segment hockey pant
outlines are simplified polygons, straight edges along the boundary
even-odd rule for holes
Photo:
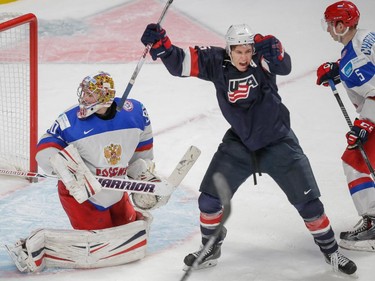
[[[375,216],[375,185],[368,168],[359,149],[346,149],[342,157],[343,163],[343,167],[352,199],[357,211],[360,216],[367,215]],[[372,167],[375,167],[375,134],[370,134],[368,140],[363,146],[371,163]]]
[[[78,203],[75,198],[70,195],[69,192],[61,181],[58,181],[58,192],[62,206],[68,217],[73,228],[79,230],[83,230],[102,229],[114,227],[130,223],[136,221],[136,213],[130,201],[128,194],[124,192],[122,199],[113,205],[107,208],[100,208],[89,201],[88,200],[82,203]]]

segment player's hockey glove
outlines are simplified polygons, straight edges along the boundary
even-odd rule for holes
[[[159,24],[155,24],[154,23],[147,25],[147,26],[141,38],[142,43],[146,46],[149,44],[152,44],[152,48],[150,49],[150,53],[152,57],[153,60],[156,60],[158,58],[162,58],[168,55],[172,50],[172,45],[170,40],[166,33],[165,29],[163,29]]]
[[[337,84],[341,82],[340,78],[339,69],[339,60],[336,62],[326,62],[321,65],[317,70],[317,79],[316,84],[319,85],[323,84],[323,86],[329,86],[328,80],[333,80],[334,84]]]
[[[268,61],[272,63],[278,63],[283,60],[284,56],[284,49],[281,43],[277,38],[272,35],[268,35],[264,36],[260,34],[256,34],[254,37],[254,43],[255,51],[261,55],[262,56]]]
[[[346,135],[348,145],[348,149],[353,149],[357,147],[358,145],[359,140],[362,144],[366,142],[368,138],[368,136],[373,130],[375,126],[371,121],[365,120],[355,119],[354,124],[351,129]]]

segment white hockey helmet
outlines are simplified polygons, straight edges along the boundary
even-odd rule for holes
[[[80,108],[78,114],[78,118],[85,118],[91,115],[97,111],[102,108],[106,108],[110,107],[114,100],[115,94],[114,82],[110,74],[101,71],[96,74],[87,76],[86,76],[80,84],[77,90],[78,100]],[[95,101],[90,103],[87,101],[87,97],[94,97]]]
[[[226,50],[229,56],[231,51],[231,46],[237,45],[241,45],[254,44],[254,34],[251,29],[247,24],[238,24],[236,25],[231,25],[228,30],[225,36],[226,44]]]

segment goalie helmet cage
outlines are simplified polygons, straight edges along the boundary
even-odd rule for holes
[[[0,13],[0,132],[0,165],[4,168],[14,168],[18,170],[37,172],[38,166],[35,159],[38,134],[38,86],[37,82],[38,78],[38,48],[37,19],[35,15],[30,13],[25,15],[6,13]]]

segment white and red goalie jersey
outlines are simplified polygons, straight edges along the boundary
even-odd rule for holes
[[[77,149],[85,164],[94,175],[108,177],[125,177],[128,165],[132,163],[139,158],[153,160],[153,138],[151,125],[146,108],[138,101],[130,99],[125,102],[122,111],[108,110],[114,115],[101,117],[94,114],[85,119],[78,119],[77,114],[79,109],[78,105],[67,110],[58,117],[53,124],[41,138],[38,144],[38,150],[36,158],[40,167],[47,173],[53,173],[53,168],[49,160],[54,155],[59,151],[71,144]],[[94,203],[105,208],[121,200],[122,194],[106,190],[102,191],[89,199]],[[111,109],[116,107],[117,97],[111,107]]]

